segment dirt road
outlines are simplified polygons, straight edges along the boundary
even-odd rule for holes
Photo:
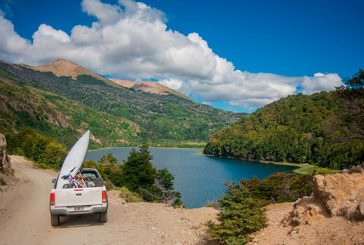
[[[86,244],[196,244],[204,244],[204,225],[207,221],[215,218],[217,214],[216,210],[212,208],[188,209],[175,209],[162,204],[142,203],[127,203],[119,197],[117,192],[109,192],[109,221],[104,224],[97,223],[97,216],[74,216],[61,219],[61,226],[55,227],[50,226],[49,205],[49,191],[51,187],[51,180],[57,175],[53,171],[34,168],[32,163],[19,156],[12,156],[12,166],[20,182],[12,187],[5,193],[0,194],[0,244]]]

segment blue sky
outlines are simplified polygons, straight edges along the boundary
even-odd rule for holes
[[[204,1],[152,1],[145,1],[161,9],[167,13],[171,27],[184,33],[197,32],[205,39],[216,53],[231,60],[239,69],[254,72],[268,72],[291,76],[310,75],[318,71],[325,72],[336,72],[345,77],[350,76],[364,66],[364,34],[363,30],[364,20],[364,1],[360,0],[354,1],[350,0],[338,1],[306,0],[302,1],[282,0],[271,1],[267,0],[246,1],[242,0],[212,1],[208,3]]]
[[[102,74],[133,80],[155,78],[162,81],[166,84],[183,92],[200,101],[225,109],[237,111],[251,111],[280,97],[298,92],[287,85],[297,88],[304,87],[307,94],[322,90],[331,90],[337,82],[337,77],[347,78],[364,66],[364,34],[362,30],[364,1],[285,1],[281,0],[271,1],[242,1],[237,0],[215,1],[198,1],[149,0],[143,1],[149,8],[159,13],[143,13],[143,21],[158,21],[166,24],[166,31],[171,30],[181,33],[184,37],[172,37],[179,41],[169,44],[172,51],[182,45],[180,40],[186,37],[204,48],[202,40],[206,42],[212,51],[209,57],[217,56],[225,60],[234,67],[223,74],[221,79],[208,84],[207,80],[212,77],[219,77],[213,69],[200,74],[185,68],[180,63],[168,69],[149,70],[148,72],[131,69],[111,69],[88,63],[76,58],[77,62]],[[71,30],[77,25],[84,25],[90,27],[93,22],[107,23],[94,12],[95,1],[87,1],[87,7],[82,8],[81,1],[72,0],[56,1],[36,0],[32,1],[18,0],[1,0],[0,8],[4,14],[4,18],[12,23],[16,34],[34,45],[33,35],[43,23],[55,30],[61,30],[71,37]],[[43,63],[52,57],[30,57],[23,59],[18,56],[4,55],[0,57],[14,61],[23,60],[29,63]],[[102,59],[119,61],[110,64],[116,67],[126,67],[125,53],[119,57],[102,57]],[[146,63],[138,64],[149,69],[152,65],[169,63],[175,61],[153,59]],[[127,8],[124,2],[110,1],[102,1],[101,4],[112,4],[123,10]],[[219,93],[229,89],[237,90],[240,86],[244,91],[232,96],[229,92]],[[141,43],[126,47],[144,51],[146,44]],[[138,53],[128,57],[129,66],[132,58],[146,60]],[[119,18],[136,18],[136,12],[129,11],[130,13]],[[155,51],[153,57],[166,56],[160,51]],[[270,87],[274,90],[261,93],[264,87]],[[197,36],[189,36],[190,33],[197,33]],[[240,83],[231,81],[241,79]],[[65,58],[74,58],[71,54]],[[8,53],[3,46],[3,53]],[[150,30],[145,30],[146,35]],[[125,33],[119,37],[125,37]],[[218,84],[224,84],[218,88]]]

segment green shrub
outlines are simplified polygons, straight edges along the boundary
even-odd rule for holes
[[[296,200],[301,197],[310,195],[312,193],[313,183],[313,175],[290,174],[282,173],[278,173],[270,176],[262,180],[255,178],[251,180],[244,180],[240,183],[246,187],[255,198],[267,201],[268,204],[272,201],[281,202],[291,202]]]
[[[134,192],[132,192],[125,187],[122,187],[120,190],[120,197],[124,199],[125,201],[130,202],[140,202],[144,200],[140,197],[140,195]]]
[[[65,145],[58,143],[54,138],[47,136],[42,135],[29,128],[21,129],[18,133],[8,136],[8,151],[12,154],[20,154],[25,156],[36,163],[39,167],[48,168],[59,169],[66,155],[66,149]]]
[[[250,180],[242,180],[239,185],[232,184],[228,185],[228,189],[223,198],[216,203],[221,210],[218,218],[219,224],[209,223],[209,228],[208,233],[211,238],[222,244],[244,244],[250,241],[250,234],[266,226],[266,220],[263,207],[273,202],[279,202],[294,201],[303,196],[312,194],[313,175],[290,174],[278,173],[261,180],[254,178]]]
[[[92,160],[88,160],[84,162],[82,166],[86,168],[93,168],[97,169],[101,176],[104,180],[104,183],[107,189],[110,190],[114,188],[114,186],[121,187],[122,185],[122,176],[121,178],[122,170],[122,165],[116,161],[118,160],[110,154],[107,155],[104,155],[97,163]]]
[[[221,209],[218,219],[219,223],[215,224],[209,221],[208,228],[209,226],[208,232],[209,236],[214,240],[222,244],[244,244],[250,241],[249,233],[250,234],[266,226],[266,219],[263,208],[263,204],[257,201],[249,192],[247,188],[240,184],[241,185],[230,184],[224,196],[219,202]]]
[[[107,190],[111,190],[115,188],[115,186],[110,180],[106,179],[105,181],[104,179],[104,184]]]

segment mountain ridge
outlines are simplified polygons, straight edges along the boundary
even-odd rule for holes
[[[28,66],[32,69],[37,71],[46,72],[51,72],[54,74],[59,77],[64,76],[69,76],[73,78],[71,79],[75,79],[80,75],[89,75],[97,79],[105,81],[106,80],[108,80],[102,76],[91,71],[80,65],[68,60],[61,58],[59,58],[54,60],[50,63],[42,66]]]
[[[114,78],[110,78],[110,80],[119,85],[125,88],[132,89],[136,89],[134,90],[140,91],[162,95],[166,95],[169,93],[188,99],[192,99],[185,95],[160,83],[161,82],[143,81],[138,81],[134,82],[126,80],[118,79]]]
[[[48,64],[40,66],[33,66],[23,65],[37,71],[44,72],[51,72],[58,77],[63,77],[61,76],[70,77],[73,79],[77,79],[78,76],[83,75],[90,75],[96,79],[101,80],[107,83],[111,82],[116,84],[125,88],[132,89],[140,91],[162,95],[166,95],[169,93],[185,98],[190,98],[185,95],[158,82],[146,81],[132,81],[115,78],[107,78],[96,73],[70,60],[59,58],[54,60]]]

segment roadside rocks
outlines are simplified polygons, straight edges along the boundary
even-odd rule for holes
[[[314,195],[317,199],[321,200],[324,205],[332,216],[344,216],[347,218],[364,218],[364,173],[355,173],[351,174],[337,174],[325,176],[318,175],[314,176]]]
[[[7,145],[6,140],[4,135],[0,134],[0,171],[4,171],[5,169],[10,168],[10,158],[8,157],[6,149]]]
[[[309,197],[304,197],[296,201],[293,205],[293,210],[283,223],[286,225],[290,225],[295,227],[309,224],[318,220],[336,216],[341,216],[347,219],[364,219],[364,173],[354,173],[350,174],[344,173],[336,174],[324,176],[320,175],[315,175],[313,179],[313,194]]]
[[[323,219],[330,216],[329,215],[329,214],[321,201],[320,201],[313,196],[309,196],[311,197],[305,197],[297,200],[293,205],[293,210],[284,222],[287,225],[295,226],[306,225],[313,221],[318,221]]]
[[[270,244],[274,245],[319,244],[363,244],[364,232],[364,173],[357,173],[345,173],[329,175],[325,176],[317,175],[313,178],[314,185],[312,194],[302,198],[293,203],[287,203],[271,204],[266,207],[266,212],[268,220],[268,226],[252,235],[254,240],[249,245],[260,245]]]

